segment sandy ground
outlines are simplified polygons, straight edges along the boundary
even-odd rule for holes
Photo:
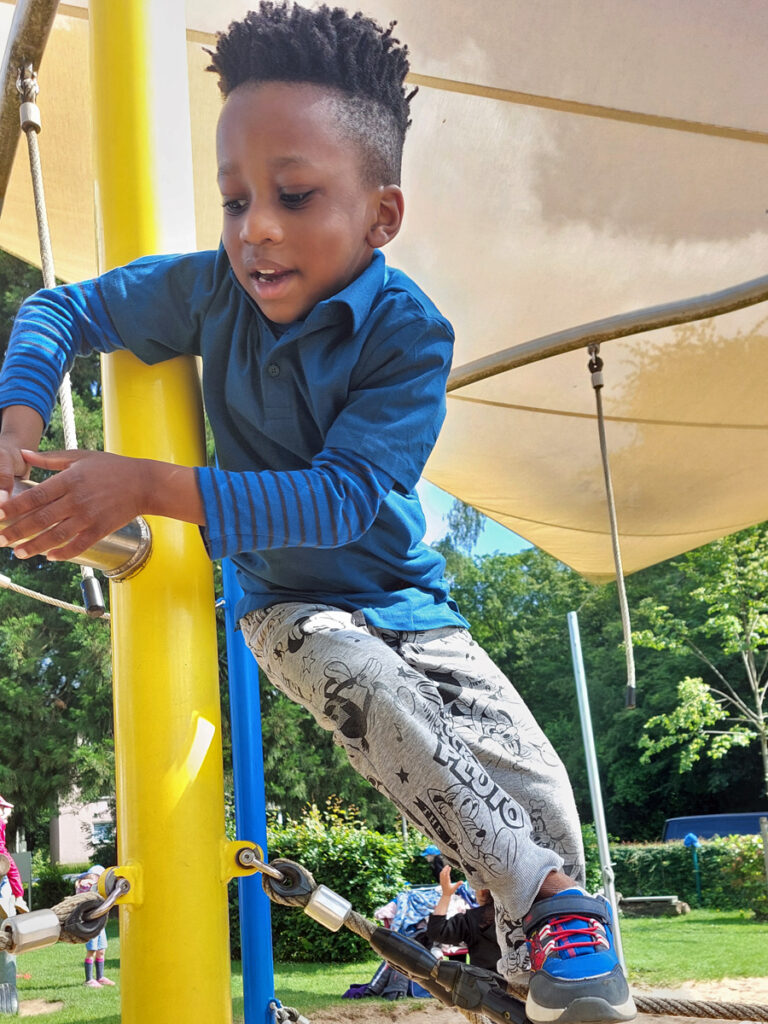
[[[313,1013],[312,1024],[386,1024],[391,1021],[400,1024],[458,1024],[466,1019],[457,1011],[446,1007],[432,999],[415,1000],[407,999],[387,1005],[366,1000],[351,1001],[341,1009],[337,1007]],[[635,993],[665,997],[697,1000],[768,1005],[768,977],[762,978],[725,979],[715,982],[692,983],[675,989],[635,989]],[[20,1017],[41,1016],[62,1008],[63,1004],[29,999],[20,1004]],[[662,1017],[640,1014],[636,1024],[650,1024],[663,1020],[669,1024],[690,1024],[692,1017]]]
[[[334,1008],[316,1012],[311,1016],[312,1024],[386,1024],[391,1021],[400,1024],[458,1024],[465,1019],[459,1011],[448,1008],[433,999],[416,1000],[408,999],[385,1005],[364,1000],[350,1001],[348,1008]],[[637,994],[655,995],[661,997],[768,1005],[768,977],[764,978],[726,979],[716,982],[693,983],[674,989],[635,989]],[[637,1024],[652,1024],[661,1020],[674,1024],[691,1024],[692,1018],[670,1016],[662,1017],[640,1014],[637,1019]]]

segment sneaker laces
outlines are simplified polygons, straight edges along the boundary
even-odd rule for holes
[[[542,925],[536,936],[545,959],[553,955],[563,959],[591,953],[596,953],[601,949],[610,949],[610,942],[607,936],[605,926],[595,918],[586,918],[571,914],[566,914],[550,918]]]

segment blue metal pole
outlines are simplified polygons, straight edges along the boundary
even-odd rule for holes
[[[234,617],[235,607],[242,593],[231,561],[225,558],[222,563],[229,676],[230,710],[237,838],[255,841],[267,856],[266,819],[258,670],[254,657],[245,644]],[[245,1024],[272,1024],[274,1016],[268,1005],[274,1000],[274,979],[269,900],[263,891],[259,875],[238,880],[244,995]]]

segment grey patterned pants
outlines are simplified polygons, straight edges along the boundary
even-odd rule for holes
[[[583,852],[578,818],[566,770],[515,689],[464,628],[448,627],[419,632],[395,632],[368,627],[361,617],[323,604],[284,603],[247,614],[241,621],[244,638],[273,685],[310,712],[346,751],[352,766],[378,790],[387,795],[412,824],[439,846],[447,860],[461,867],[472,887],[491,889],[496,902],[498,935],[503,956],[498,968],[505,974],[527,969],[527,957],[519,921],[530,908],[545,876],[553,870],[563,870],[583,886],[584,880]]]

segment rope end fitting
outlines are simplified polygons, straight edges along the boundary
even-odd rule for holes
[[[603,362],[599,355],[600,348],[599,344],[591,344],[587,347],[590,358],[588,362],[588,368],[591,374],[592,385],[594,389],[602,388],[604,383],[602,374]]]
[[[35,102],[24,102],[20,104],[20,123],[21,129],[25,132],[32,130],[39,133],[41,130],[41,116],[39,108]]]
[[[99,580],[94,575],[84,576],[81,582],[81,590],[84,607],[88,616],[94,618],[102,617],[105,614],[106,608],[102,590]]]
[[[31,129],[37,132],[41,131],[41,120],[40,111],[35,101],[39,91],[36,72],[31,64],[27,64],[19,68],[16,81],[16,87],[21,99],[20,108],[20,121],[22,130],[27,131]]]

